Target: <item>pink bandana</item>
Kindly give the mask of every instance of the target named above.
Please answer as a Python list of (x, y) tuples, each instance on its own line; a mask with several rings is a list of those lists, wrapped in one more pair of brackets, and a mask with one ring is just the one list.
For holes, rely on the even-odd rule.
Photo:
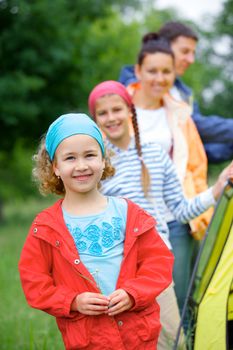
[(125, 86), (118, 82), (117, 81), (109, 80), (110, 81), (105, 81), (95, 86), (95, 87), (91, 92), (89, 96), (88, 103), (90, 113), (94, 118), (95, 116), (95, 108), (96, 100), (105, 95), (110, 94), (116, 94), (122, 97), (129, 107), (130, 106), (132, 105), (132, 101), (131, 97), (127, 91), (125, 87)]

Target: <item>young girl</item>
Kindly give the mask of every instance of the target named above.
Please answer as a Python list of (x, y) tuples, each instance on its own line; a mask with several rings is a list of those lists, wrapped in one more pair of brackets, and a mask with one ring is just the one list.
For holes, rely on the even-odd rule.
[(21, 254), (19, 268), (22, 285), (28, 303), (33, 307), (44, 311), (56, 317), (57, 324), (61, 332), (66, 349), (110, 350), (115, 349), (155, 349), (160, 328), (159, 315), (159, 308), (154, 299), (171, 283), (172, 273), (173, 257), (155, 230), (155, 222), (153, 218), (131, 201), (120, 198), (105, 196), (98, 191), (99, 181), (113, 175), (113, 170), (106, 158), (104, 145), (101, 133), (96, 124), (85, 114), (67, 114), (60, 117), (51, 124), (35, 158), (36, 164), (33, 173), (43, 193), (55, 193), (63, 196), (54, 205), (38, 214), (33, 222)]
[[(116, 170), (115, 176), (102, 182), (101, 192), (108, 195), (118, 196), (121, 195), (134, 201), (145, 209), (156, 218), (158, 231), (170, 248), (168, 228), (166, 224), (166, 212), (168, 207), (178, 220), (185, 222), (205, 211), (209, 206), (214, 204), (220, 193), (224, 185), (226, 178), (233, 175), (233, 164), (222, 173), (214, 187), (209, 189), (192, 199), (188, 200), (184, 197), (180, 183), (173, 164), (166, 152), (159, 145), (153, 144), (145, 144), (141, 145), (135, 109), (130, 96), (124, 86), (118, 82), (112, 81), (106, 81), (96, 86), (89, 95), (89, 109), (91, 114), (95, 119), (97, 123), (107, 137), (106, 144), (107, 149), (112, 155), (111, 160)], [(162, 293), (158, 299), (161, 309), (161, 322), (164, 330), (159, 339), (159, 349), (171, 349), (179, 323), (179, 315), (173, 288), (171, 286), (166, 292)], [(132, 118), (135, 138), (130, 138), (130, 133), (129, 118)]]

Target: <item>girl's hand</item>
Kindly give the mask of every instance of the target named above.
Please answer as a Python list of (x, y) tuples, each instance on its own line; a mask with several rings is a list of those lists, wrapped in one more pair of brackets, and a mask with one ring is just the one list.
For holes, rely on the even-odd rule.
[(217, 200), (219, 197), (225, 185), (227, 180), (229, 179), (233, 179), (233, 160), (220, 174), (217, 181), (213, 187), (213, 194), (215, 199)]
[(109, 298), (103, 295), (98, 293), (85, 292), (76, 296), (71, 305), (71, 311), (78, 311), (83, 314), (88, 315), (98, 315), (102, 314), (108, 310), (109, 302)]
[(126, 291), (122, 289), (119, 289), (115, 291), (110, 295), (109, 294), (109, 299), (110, 299), (108, 311), (105, 312), (110, 316), (114, 316), (122, 312), (130, 309), (134, 304), (134, 300)]

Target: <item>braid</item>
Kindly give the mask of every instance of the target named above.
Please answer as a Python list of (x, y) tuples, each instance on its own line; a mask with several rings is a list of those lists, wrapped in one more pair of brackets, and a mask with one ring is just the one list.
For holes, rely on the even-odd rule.
[(141, 182), (144, 194), (145, 194), (146, 197), (148, 194), (149, 189), (150, 185), (150, 177), (149, 172), (143, 160), (142, 155), (142, 151), (141, 146), (139, 129), (138, 124), (136, 111), (134, 105), (131, 106), (132, 116), (132, 121), (134, 132), (135, 138), (135, 142), (138, 156), (141, 163)]

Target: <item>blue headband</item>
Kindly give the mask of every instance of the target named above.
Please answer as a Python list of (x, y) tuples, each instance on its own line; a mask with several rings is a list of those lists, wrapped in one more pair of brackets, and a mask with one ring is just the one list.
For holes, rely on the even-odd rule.
[(77, 113), (78, 114), (71, 113), (67, 114), (61, 116), (54, 121), (50, 126), (47, 132), (45, 142), (46, 149), (49, 155), (51, 162), (54, 158), (55, 152), (58, 146), (64, 139), (77, 134), (83, 134), (88, 135), (94, 138), (98, 142), (101, 149), (102, 154), (104, 157), (105, 151), (104, 144), (101, 132), (95, 122), (89, 117), (85, 114)]

